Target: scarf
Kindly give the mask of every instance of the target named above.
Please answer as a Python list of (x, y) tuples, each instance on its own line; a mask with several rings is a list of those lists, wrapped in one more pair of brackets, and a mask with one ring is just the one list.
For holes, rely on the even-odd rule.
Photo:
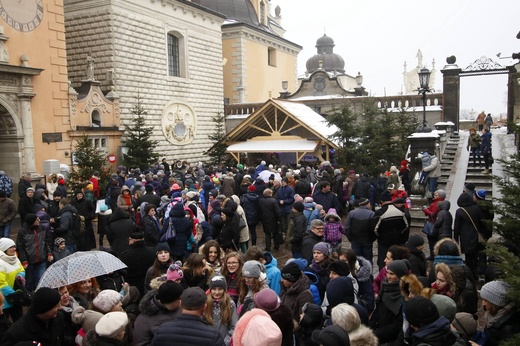
[(442, 255), (438, 255), (434, 257), (434, 264), (433, 262), (434, 268), (437, 263), (444, 263), (448, 265), (462, 265), (464, 264), (463, 260), (461, 256), (454, 256)]
[(390, 283), (385, 279), (382, 284), (381, 292), (381, 300), (386, 307), (396, 316), (398, 315), (400, 311), (403, 304), (403, 300), (400, 289), (399, 281), (395, 281)]
[(125, 200), (125, 205), (130, 206), (132, 205), (131, 199), (131, 195), (130, 193), (128, 194), (123, 194), (124, 202)]
[(511, 313), (511, 311), (515, 308), (515, 304), (512, 302), (500, 309), (496, 315), (492, 316), (491, 316), (487, 310), (485, 313), (484, 320), (485, 324), (485, 328), (490, 328), (504, 317)]
[(313, 258), (311, 265), (311, 268), (314, 270), (317, 275), (320, 274), (323, 269), (321, 265), (322, 264), (317, 263)]
[(16, 255), (10, 256), (9, 256), (2, 251), (0, 251), (0, 260), (2, 260), (9, 264), (14, 266), (18, 263), (21, 263)]
[(443, 289), (444, 290), (439, 289), (437, 284), (435, 282), (431, 284), (431, 287), (435, 290), (437, 294), (444, 295), (449, 297), (452, 298), (453, 294), (450, 290), (449, 292), (449, 286), (445, 286), (447, 287)]

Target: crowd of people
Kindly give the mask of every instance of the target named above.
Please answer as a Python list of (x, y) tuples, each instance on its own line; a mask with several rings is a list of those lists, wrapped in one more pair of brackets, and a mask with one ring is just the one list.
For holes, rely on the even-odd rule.
[[(508, 295), (510, 287), (487, 272), (489, 279), (480, 289), (484, 328), (477, 331), (479, 274), (484, 274), (486, 260), (479, 237), (479, 231), (489, 239), (492, 231), (484, 231), (487, 220), (493, 220), (492, 209), (483, 191), (468, 183), (457, 202), (459, 208), (453, 217), (444, 190), (435, 190), (431, 203), (423, 208), (427, 221), (425, 225), (430, 257), (424, 254), (425, 241), (422, 235), (411, 233), (408, 161), (402, 161), (400, 170), (393, 166), (373, 182), (368, 175), (333, 167), (329, 161), (317, 166), (274, 167), (263, 162), (248, 168), (240, 164), (232, 168), (188, 164), (180, 161), (170, 165), (164, 159), (145, 172), (121, 167), (111, 177), (102, 195), (98, 172), (69, 198), (63, 177), (54, 175), (46, 186), (32, 186), (25, 175), (19, 183), (20, 201), (16, 210), (24, 223), (14, 242), (6, 232), (0, 240), (0, 343), (6, 345), (38, 344), (71, 346), (76, 345), (285, 345), (494, 345), (520, 331), (520, 313)], [(78, 251), (106, 251), (123, 261), (127, 268), (60, 287), (36, 287), (48, 266)], [(0, 220), (12, 221), (8, 193), (0, 187)], [(283, 246), (293, 257), (282, 264), (276, 259)], [(265, 247), (259, 247), (257, 230), (265, 233)], [(372, 254), (377, 240), (377, 255)]]

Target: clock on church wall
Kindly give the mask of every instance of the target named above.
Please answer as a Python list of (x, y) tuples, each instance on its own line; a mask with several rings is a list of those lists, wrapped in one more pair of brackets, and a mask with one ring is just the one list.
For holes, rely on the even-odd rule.
[(29, 32), (34, 30), (41, 24), (44, 10), (42, 0), (0, 0), (0, 17), (10, 26), (14, 29), (23, 32)]

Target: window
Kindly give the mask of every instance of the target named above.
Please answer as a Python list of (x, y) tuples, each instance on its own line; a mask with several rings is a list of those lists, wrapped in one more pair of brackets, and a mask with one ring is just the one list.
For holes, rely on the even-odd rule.
[(105, 137), (93, 136), (89, 136), (92, 148), (97, 149), (98, 149), (99, 152), (103, 154), (107, 154), (108, 152), (108, 139)]
[(101, 127), (101, 114), (98, 109), (94, 109), (91, 114), (91, 127)]
[(276, 50), (273, 48), (269, 47), (268, 50), (268, 65), (271, 66), (276, 66)]
[(181, 77), (180, 70), (180, 52), (179, 45), (180, 41), (178, 37), (170, 33), (168, 35), (168, 68), (169, 76), (174, 76)]

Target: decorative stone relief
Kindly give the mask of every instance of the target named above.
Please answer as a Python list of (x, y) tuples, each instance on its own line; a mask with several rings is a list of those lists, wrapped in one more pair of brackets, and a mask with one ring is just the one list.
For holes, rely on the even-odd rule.
[(179, 102), (170, 102), (165, 107), (162, 113), (162, 130), (165, 137), (169, 142), (175, 145), (183, 145), (191, 143), (193, 141), (197, 128), (197, 122), (195, 113), (191, 106), (187, 104)]
[(90, 114), (90, 112), (92, 108), (96, 108), (101, 109), (103, 113), (109, 113), (109, 109), (108, 111), (106, 104), (103, 101), (102, 97), (96, 92), (92, 92), (92, 97), (88, 100), (87, 101), (81, 112), (85, 112)]
[(18, 85), (18, 82), (17, 78), (11, 75), (4, 74), (0, 74), (0, 85), (5, 86), (10, 86), (14, 87)]

